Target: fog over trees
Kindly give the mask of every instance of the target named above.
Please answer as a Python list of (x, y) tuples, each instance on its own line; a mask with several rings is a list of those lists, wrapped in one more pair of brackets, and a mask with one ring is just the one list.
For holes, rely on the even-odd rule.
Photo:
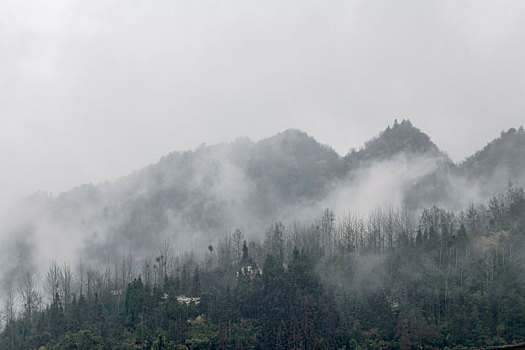
[(523, 124), (525, 105), (525, 1), (521, 0), (375, 0), (285, 1), (89, 0), (0, 0), (0, 350), (319, 349), (485, 349), (525, 347), (525, 135)]
[(461, 163), (455, 163), (409, 120), (396, 121), (359, 149), (351, 149), (344, 157), (300, 130), (288, 130), (255, 143), (243, 137), (234, 141), (166, 155), (156, 163), (112, 182), (83, 185), (55, 196), (38, 193), (13, 206), (2, 230), (1, 263), (3, 331), (0, 338), (0, 349), (132, 349), (277, 348), (294, 349), (445, 348), (499, 345), (525, 341), (525, 287), (523, 273), (525, 218), (525, 133), (522, 128), (509, 130)]

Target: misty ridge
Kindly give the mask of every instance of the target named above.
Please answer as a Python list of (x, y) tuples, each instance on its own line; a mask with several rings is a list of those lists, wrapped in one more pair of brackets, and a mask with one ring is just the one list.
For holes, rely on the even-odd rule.
[(8, 274), (29, 266), (44, 266), (53, 260), (71, 262), (77, 260), (96, 264), (119, 260), (130, 253), (144, 257), (155, 253), (161, 244), (167, 241), (176, 252), (191, 251), (202, 257), (208, 246), (239, 228), (248, 239), (261, 238), (272, 223), (281, 221), (288, 224), (297, 221), (311, 222), (320, 216), (325, 208), (331, 208), (338, 218), (350, 212), (364, 217), (381, 207), (392, 207), (409, 211), (417, 216), (423, 209), (434, 206), (457, 212), (472, 203), (479, 204), (504, 191), (510, 180), (518, 186), (525, 184), (525, 134), (522, 128), (509, 130), (461, 163), (456, 164), (423, 133), (407, 120), (397, 121), (358, 149), (352, 149), (342, 157), (328, 146), (320, 144), (312, 137), (301, 131), (291, 129), (255, 143), (246, 138), (211, 146), (202, 145), (194, 150), (169, 153), (156, 163), (117, 180), (96, 185), (86, 184), (55, 196), (41, 192), (23, 199), (5, 215), (2, 227), (3, 272)]
[(302, 131), (290, 129), (255, 143), (246, 138), (211, 146), (202, 145), (194, 150), (170, 153), (154, 164), (112, 182), (78, 187), (55, 196), (39, 193), (19, 201), (3, 219), (1, 257), (3, 331), (0, 335), (0, 349), (208, 349), (213, 348), (284, 349), (428, 349), (512, 344), (525, 339), (525, 283), (523, 279), (525, 212), (525, 131), (512, 128), (457, 165), (409, 120), (396, 121), (359, 149), (352, 149), (343, 157)]
[(0, 198), (0, 350), (445, 350), (525, 348), (525, 20), (525, 1), (365, 1), (172, 1), (0, 0)]

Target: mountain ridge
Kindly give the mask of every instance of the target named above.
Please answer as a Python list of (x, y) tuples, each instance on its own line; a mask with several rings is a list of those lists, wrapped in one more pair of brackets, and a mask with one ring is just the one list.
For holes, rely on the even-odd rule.
[[(369, 141), (360, 149), (341, 156), (329, 146), (320, 143), (303, 131), (290, 129), (256, 142), (243, 137), (232, 142), (200, 147), (193, 150), (169, 153), (154, 163), (115, 181), (95, 185), (89, 184), (76, 187), (48, 200), (38, 199), (36, 206), (42, 209), (26, 219), (38, 234), (40, 223), (73, 233), (90, 254), (104, 260), (113, 250), (124, 254), (128, 251), (148, 251), (155, 248), (159, 240), (170, 239), (185, 249), (208, 243), (223, 234), (237, 228), (260, 233), (273, 222), (299, 217), (313, 217), (327, 207), (342, 210), (373, 207), (373, 202), (389, 202), (416, 210), (434, 205), (455, 209), (471, 201), (487, 198), (495, 191), (505, 187), (509, 179), (518, 184), (525, 182), (518, 170), (522, 167), (509, 167), (508, 171), (488, 171), (485, 179), (480, 180), (474, 176), (493, 163), (481, 161), (487, 158), (486, 154), (496, 154), (500, 169), (506, 167), (522, 153), (525, 165), (525, 147), (513, 149), (512, 159), (504, 160), (506, 147), (525, 145), (523, 131), (514, 130), (502, 133), (503, 141), (494, 140), (488, 151), (480, 151), (463, 163), (456, 164), (432, 142), (429, 136), (417, 128), (407, 119), (388, 127)], [(381, 186), (374, 183), (378, 178), (382, 182)], [(477, 168), (471, 164), (481, 164)]]
[(501, 132), (499, 137), (491, 141), (482, 149), (467, 158), (458, 165), (461, 171), (470, 178), (481, 180), (485, 183), (490, 179), (486, 177), (492, 175), (503, 168), (509, 173), (505, 174), (510, 177), (515, 177), (525, 171), (525, 142), (525, 132), (522, 126), (517, 129), (513, 128)]
[[(278, 133), (255, 142), (245, 137), (240, 137), (233, 141), (209, 145), (203, 144), (195, 149), (191, 150), (172, 151), (163, 156), (159, 160), (130, 173), (121, 176), (113, 180), (107, 180), (97, 184), (89, 183), (84, 183), (61, 192), (57, 196), (85, 186), (107, 186), (133, 176), (161, 163), (172, 161), (172, 158), (176, 158), (196, 152), (200, 149), (222, 147), (233, 144), (242, 145), (239, 149), (244, 148), (248, 149), (258, 145), (269, 144), (276, 141), (281, 142), (288, 142), (292, 139), (302, 139), (303, 145), (306, 140), (331, 153), (352, 164), (354, 157), (362, 158), (360, 162), (373, 158), (371, 160), (386, 159), (400, 153), (406, 152), (416, 154), (422, 154), (429, 153), (442, 156), (447, 162), (461, 168), (466, 168), (476, 161), (476, 157), (480, 157), (483, 152), (487, 152), (495, 142), (510, 135), (524, 135), (523, 128), (511, 128), (506, 131), (501, 131), (500, 137), (494, 139), (488, 142), (484, 148), (467, 157), (461, 161), (453, 162), (446, 153), (435, 144), (426, 133), (415, 127), (409, 119), (403, 119), (399, 124), (396, 119), (392, 126), (388, 126), (377, 135), (369, 139), (359, 148), (352, 148), (345, 154), (341, 156), (329, 145), (320, 143), (312, 136), (306, 132), (296, 128), (290, 128)], [(403, 142), (392, 145), (388, 143), (391, 139), (404, 134)], [(400, 131), (395, 137), (396, 131)]]

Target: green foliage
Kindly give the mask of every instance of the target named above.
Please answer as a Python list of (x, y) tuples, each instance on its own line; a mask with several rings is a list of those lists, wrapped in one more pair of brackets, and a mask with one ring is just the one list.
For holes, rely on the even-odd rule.
[(152, 349), (389, 349), (485, 347), (525, 341), (525, 192), (510, 185), (506, 193), (490, 201), (489, 208), (472, 205), (458, 215), (433, 207), (422, 212), (419, 221), (411, 226), (403, 222), (404, 214), (400, 212), (375, 213), (366, 224), (355, 219), (336, 222), (333, 212), (326, 210), (316, 225), (294, 226), (294, 235), (280, 222), (268, 228), (264, 242), (245, 242), (239, 230), (233, 246), (229, 238), (218, 245), (222, 261), (209, 256), (202, 263), (187, 255), (169, 261), (172, 271), (163, 278), (156, 276), (130, 278), (128, 282), (110, 278), (111, 274), (96, 276), (99, 282), (104, 275), (107, 282), (89, 284), (84, 294), (63, 303), (59, 292), (48, 305), (30, 315), (26, 311), (7, 323), (0, 337), (0, 349)]
[(158, 335), (156, 340), (154, 341), (152, 345), (151, 350), (168, 350), (169, 348), (168, 343), (166, 339), (166, 337), (163, 331), (160, 331)]
[(191, 320), (191, 326), (187, 334), (187, 337), (185, 342), (189, 349), (208, 349), (212, 348), (214, 344), (217, 344), (218, 338), (218, 333), (217, 326), (207, 320), (202, 316), (199, 316), (195, 319)]

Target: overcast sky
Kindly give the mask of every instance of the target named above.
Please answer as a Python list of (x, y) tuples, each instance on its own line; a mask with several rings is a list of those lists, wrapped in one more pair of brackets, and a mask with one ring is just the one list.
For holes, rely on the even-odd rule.
[(409, 118), (457, 162), (498, 136), (501, 130), (525, 124), (525, 1), (442, 0), (436, 1), (298, 1), (50, 0), (0, 0), (0, 190), (3, 196), (25, 195), (40, 189), (56, 193), (82, 183), (114, 179), (153, 162), (169, 151), (191, 149), (202, 143), (213, 144), (246, 135), (255, 141), (288, 128), (299, 128), (344, 154), (350, 147), (359, 147), (396, 118)]

